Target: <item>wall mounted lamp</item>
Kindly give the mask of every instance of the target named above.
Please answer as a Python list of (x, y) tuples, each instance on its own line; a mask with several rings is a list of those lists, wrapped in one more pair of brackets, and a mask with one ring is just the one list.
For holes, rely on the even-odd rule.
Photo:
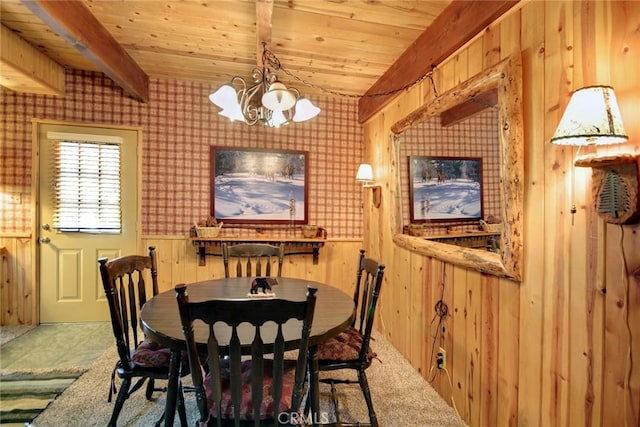
[(374, 179), (373, 176), (373, 172), (371, 164), (364, 164), (364, 163), (359, 166), (356, 176), (356, 181), (363, 183), (363, 188), (368, 188), (372, 189), (373, 195), (373, 205), (377, 208), (379, 208), (381, 201), (381, 185), (373, 183)]
[[(556, 131), (551, 139), (553, 144), (578, 146), (578, 152), (582, 146), (602, 145), (622, 143), (628, 141), (614, 91), (611, 86), (589, 86), (577, 90), (573, 93)], [(640, 201), (638, 193), (638, 156), (625, 154), (603, 157), (594, 156), (578, 157), (576, 152), (575, 166), (592, 167), (594, 197), (598, 214), (609, 223), (625, 224), (632, 222), (640, 217)], [(571, 205), (571, 214), (576, 212), (575, 204)]]
[(619, 108), (613, 88), (609, 86), (590, 86), (576, 90), (572, 95), (558, 126), (551, 140), (553, 144), (580, 146), (613, 144), (626, 142), (629, 138), (625, 133)]

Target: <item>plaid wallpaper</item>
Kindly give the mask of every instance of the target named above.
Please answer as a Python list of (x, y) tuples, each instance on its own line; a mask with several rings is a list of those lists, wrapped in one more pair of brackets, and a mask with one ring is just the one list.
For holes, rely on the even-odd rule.
[[(409, 224), (409, 156), (414, 155), (427, 156), (482, 157), (482, 165), (483, 209), (485, 218), (491, 215), (500, 217), (499, 157), (498, 113), (496, 109), (489, 108), (455, 125), (447, 127), (441, 127), (439, 116), (429, 120), (404, 132), (401, 137), (400, 156), (400, 171), (402, 184), (402, 202), (403, 224)], [(461, 225), (452, 228), (460, 231), (475, 227)], [(437, 233), (446, 230), (435, 227), (433, 232)]]
[[(150, 83), (150, 100), (148, 104), (139, 103), (123, 94), (122, 90), (100, 72), (73, 72), (66, 75), (66, 97), (14, 93), (3, 89), (0, 101), (3, 113), (0, 117), (0, 196), (3, 200), (0, 215), (0, 233), (25, 233), (30, 231), (31, 221), (35, 213), (31, 211), (31, 159), (32, 153), (31, 120), (35, 118), (87, 123), (100, 123), (141, 127), (143, 131), (142, 223), (144, 235), (186, 236), (193, 221), (208, 216), (210, 207), (209, 170), (209, 146), (221, 146), (304, 150), (309, 152), (309, 222), (326, 228), (329, 237), (360, 238), (362, 234), (361, 188), (354, 178), (363, 154), (363, 131), (357, 120), (357, 100), (313, 97), (312, 101), (322, 109), (321, 114), (311, 121), (276, 129), (230, 122), (217, 114), (217, 108), (209, 102), (208, 95), (217, 88), (207, 84), (152, 79)], [(10, 194), (22, 194), (22, 204), (10, 203)]]

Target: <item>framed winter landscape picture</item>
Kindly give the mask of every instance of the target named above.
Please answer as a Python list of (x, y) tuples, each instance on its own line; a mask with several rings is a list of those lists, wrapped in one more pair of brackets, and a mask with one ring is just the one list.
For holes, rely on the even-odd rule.
[(227, 223), (245, 223), (308, 224), (308, 151), (273, 150), (243, 148), (211, 147), (210, 157), (211, 191), (211, 213), (217, 220)]
[(410, 208), (410, 223), (431, 222), (439, 222), (478, 221), (483, 217), (482, 176), (482, 158), (419, 156), (409, 156)]

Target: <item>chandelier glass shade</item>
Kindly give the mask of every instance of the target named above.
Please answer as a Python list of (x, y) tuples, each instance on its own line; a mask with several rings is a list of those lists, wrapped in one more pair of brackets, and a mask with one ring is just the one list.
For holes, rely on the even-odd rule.
[(209, 96), (210, 101), (221, 109), (219, 114), (233, 121), (242, 121), (249, 125), (254, 125), (260, 123), (268, 127), (279, 127), (294, 122), (302, 122), (315, 117), (320, 113), (320, 109), (314, 105), (295, 88), (288, 88), (278, 80), (276, 74), (268, 67), (275, 64), (275, 68), (280, 68), (280, 64), (265, 47), (263, 55), (264, 69), (255, 68), (252, 73), (251, 83), (238, 76), (234, 76), (229, 84), (225, 84)]

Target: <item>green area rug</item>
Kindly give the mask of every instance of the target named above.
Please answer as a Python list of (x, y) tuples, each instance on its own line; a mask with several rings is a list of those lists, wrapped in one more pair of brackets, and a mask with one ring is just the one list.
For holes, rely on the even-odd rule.
[(66, 372), (52, 372), (48, 373), (17, 373), (0, 376), (0, 425), (24, 425), (30, 422), (41, 412), (61, 393), (80, 376), (81, 372), (70, 373)]

